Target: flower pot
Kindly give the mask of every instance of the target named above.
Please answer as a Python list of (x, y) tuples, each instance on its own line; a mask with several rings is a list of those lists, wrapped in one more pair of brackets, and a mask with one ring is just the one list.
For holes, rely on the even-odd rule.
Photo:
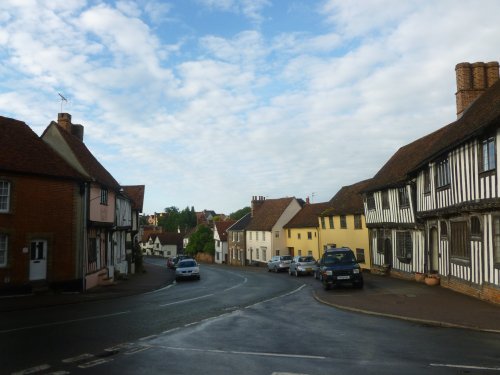
[(433, 276), (426, 276), (425, 279), (425, 284), (429, 286), (434, 286), (439, 285), (440, 281), (439, 277)]

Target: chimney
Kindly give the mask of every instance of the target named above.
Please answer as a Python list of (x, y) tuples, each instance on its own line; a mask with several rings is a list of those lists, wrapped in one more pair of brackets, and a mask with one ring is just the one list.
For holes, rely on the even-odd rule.
[(81, 141), (83, 141), (84, 129), (83, 125), (77, 124), (72, 124), (71, 119), (71, 115), (68, 113), (58, 113), (58, 125), (65, 130), (71, 134), (75, 136)]
[(457, 90), (456, 96), (457, 118), (461, 117), (463, 113), (470, 105), (473, 102), (499, 79), (499, 62), (493, 62), (483, 63), (485, 62), (467, 63), (465, 62), (457, 64), (455, 68), (456, 72)]
[(265, 197), (263, 196), (252, 196), (251, 207), (251, 217), (253, 217), (256, 211), (259, 207), (261, 207), (265, 200)]

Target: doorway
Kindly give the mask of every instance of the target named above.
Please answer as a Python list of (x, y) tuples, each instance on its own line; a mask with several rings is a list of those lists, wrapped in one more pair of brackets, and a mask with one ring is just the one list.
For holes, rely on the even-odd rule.
[(430, 240), (429, 247), (429, 261), (430, 259), (429, 270), (431, 272), (436, 272), (436, 274), (439, 270), (439, 255), (438, 236), (438, 232), (436, 227), (433, 227), (430, 231), (429, 242)]
[(390, 238), (386, 238), (384, 241), (384, 262), (388, 269), (391, 269), (393, 264), (392, 259), (392, 246)]
[(30, 281), (42, 280), (46, 280), (47, 266), (47, 241), (43, 240), (33, 240), (30, 244), (30, 274), (29, 272)]

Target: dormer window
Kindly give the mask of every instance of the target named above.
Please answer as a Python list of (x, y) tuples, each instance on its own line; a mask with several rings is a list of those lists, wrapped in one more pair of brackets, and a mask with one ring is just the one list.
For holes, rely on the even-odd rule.
[(400, 208), (410, 207), (410, 202), (407, 188), (405, 187), (403, 187), (398, 189), (398, 195)]
[(437, 188), (441, 188), (450, 185), (450, 175), (449, 162), (448, 158), (445, 158), (436, 163), (436, 180)]

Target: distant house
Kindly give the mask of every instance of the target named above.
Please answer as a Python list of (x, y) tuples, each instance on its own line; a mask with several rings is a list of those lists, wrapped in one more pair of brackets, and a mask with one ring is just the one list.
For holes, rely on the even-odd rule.
[(322, 251), (329, 247), (349, 247), (355, 254), (358, 261), (363, 269), (371, 269), (371, 256), (369, 242), (369, 235), (365, 220), (363, 198), (361, 191), (368, 186), (370, 180), (366, 180), (351, 185), (342, 187), (330, 201), (327, 208), (319, 215), (320, 241)]
[(236, 265), (245, 266), (246, 240), (245, 232), (246, 228), (250, 222), (252, 214), (248, 213), (232, 225), (227, 229), (228, 239), (228, 263), (232, 265)]
[(71, 166), (40, 138), (23, 122), (0, 116), (0, 289), (4, 290), (22, 287), (29, 289), (33, 287), (57, 287), (81, 290), (86, 273), (83, 262), (86, 251), (84, 247), (86, 222), (85, 210), (88, 202), (84, 194), (85, 188), (90, 182), (89, 176)]
[(500, 195), (497, 158), (500, 135), (500, 96), (499, 63), (464, 63), (456, 65), (457, 87), (457, 120), (399, 149), (379, 171), (364, 190), (365, 215), (370, 234), (374, 267), (383, 267), (396, 276), (410, 278), (417, 273), (436, 274), (440, 279), (441, 285), (476, 297), (500, 303)]
[[(101, 284), (111, 282), (114, 276), (115, 266), (122, 267), (121, 262), (117, 264), (113, 252), (116, 250), (121, 252), (122, 248), (115, 248), (113, 234), (114, 230), (117, 198), (120, 194), (121, 187), (109, 172), (96, 159), (83, 142), (83, 126), (72, 123), (70, 113), (58, 113), (58, 122), (51, 122), (42, 135), (42, 140), (48, 145), (76, 170), (87, 178), (89, 182), (81, 185), (80, 195), (85, 197), (85, 204), (80, 209), (85, 221), (86, 233), (82, 240), (84, 247), (84, 255), (81, 260), (83, 262), (85, 290)], [(128, 219), (120, 222), (120, 230), (125, 231), (131, 229), (131, 223)], [(125, 204), (126, 200), (124, 196), (120, 204)], [(125, 207), (119, 207), (120, 212)], [(127, 207), (125, 211), (130, 212)]]
[(226, 230), (236, 222), (232, 220), (228, 220), (226, 221), (218, 221), (214, 222), (214, 232), (213, 230), (214, 235), (215, 247), (215, 257), (214, 261), (219, 264), (223, 263), (228, 264), (228, 239), (227, 232)]
[(322, 253), (319, 223), (318, 219), (322, 212), (329, 207), (329, 203), (318, 203), (314, 204), (306, 203), (295, 215), (289, 222), (285, 224), (283, 228), (285, 232), (286, 244), (289, 254), (293, 256), (310, 255), (317, 259), (321, 257)]
[(169, 232), (165, 233), (161, 233), (150, 237), (152, 244), (152, 255), (158, 256), (166, 258), (171, 257), (175, 257), (179, 254), (182, 253), (183, 235), (179, 233), (173, 232)]
[(294, 197), (289, 198), (267, 199), (261, 196), (252, 198), (251, 207), (251, 219), (246, 229), (246, 258), (247, 264), (265, 263), (275, 255), (289, 255), (289, 250), (286, 244), (285, 232), (283, 227), (301, 208), (301, 203)]

